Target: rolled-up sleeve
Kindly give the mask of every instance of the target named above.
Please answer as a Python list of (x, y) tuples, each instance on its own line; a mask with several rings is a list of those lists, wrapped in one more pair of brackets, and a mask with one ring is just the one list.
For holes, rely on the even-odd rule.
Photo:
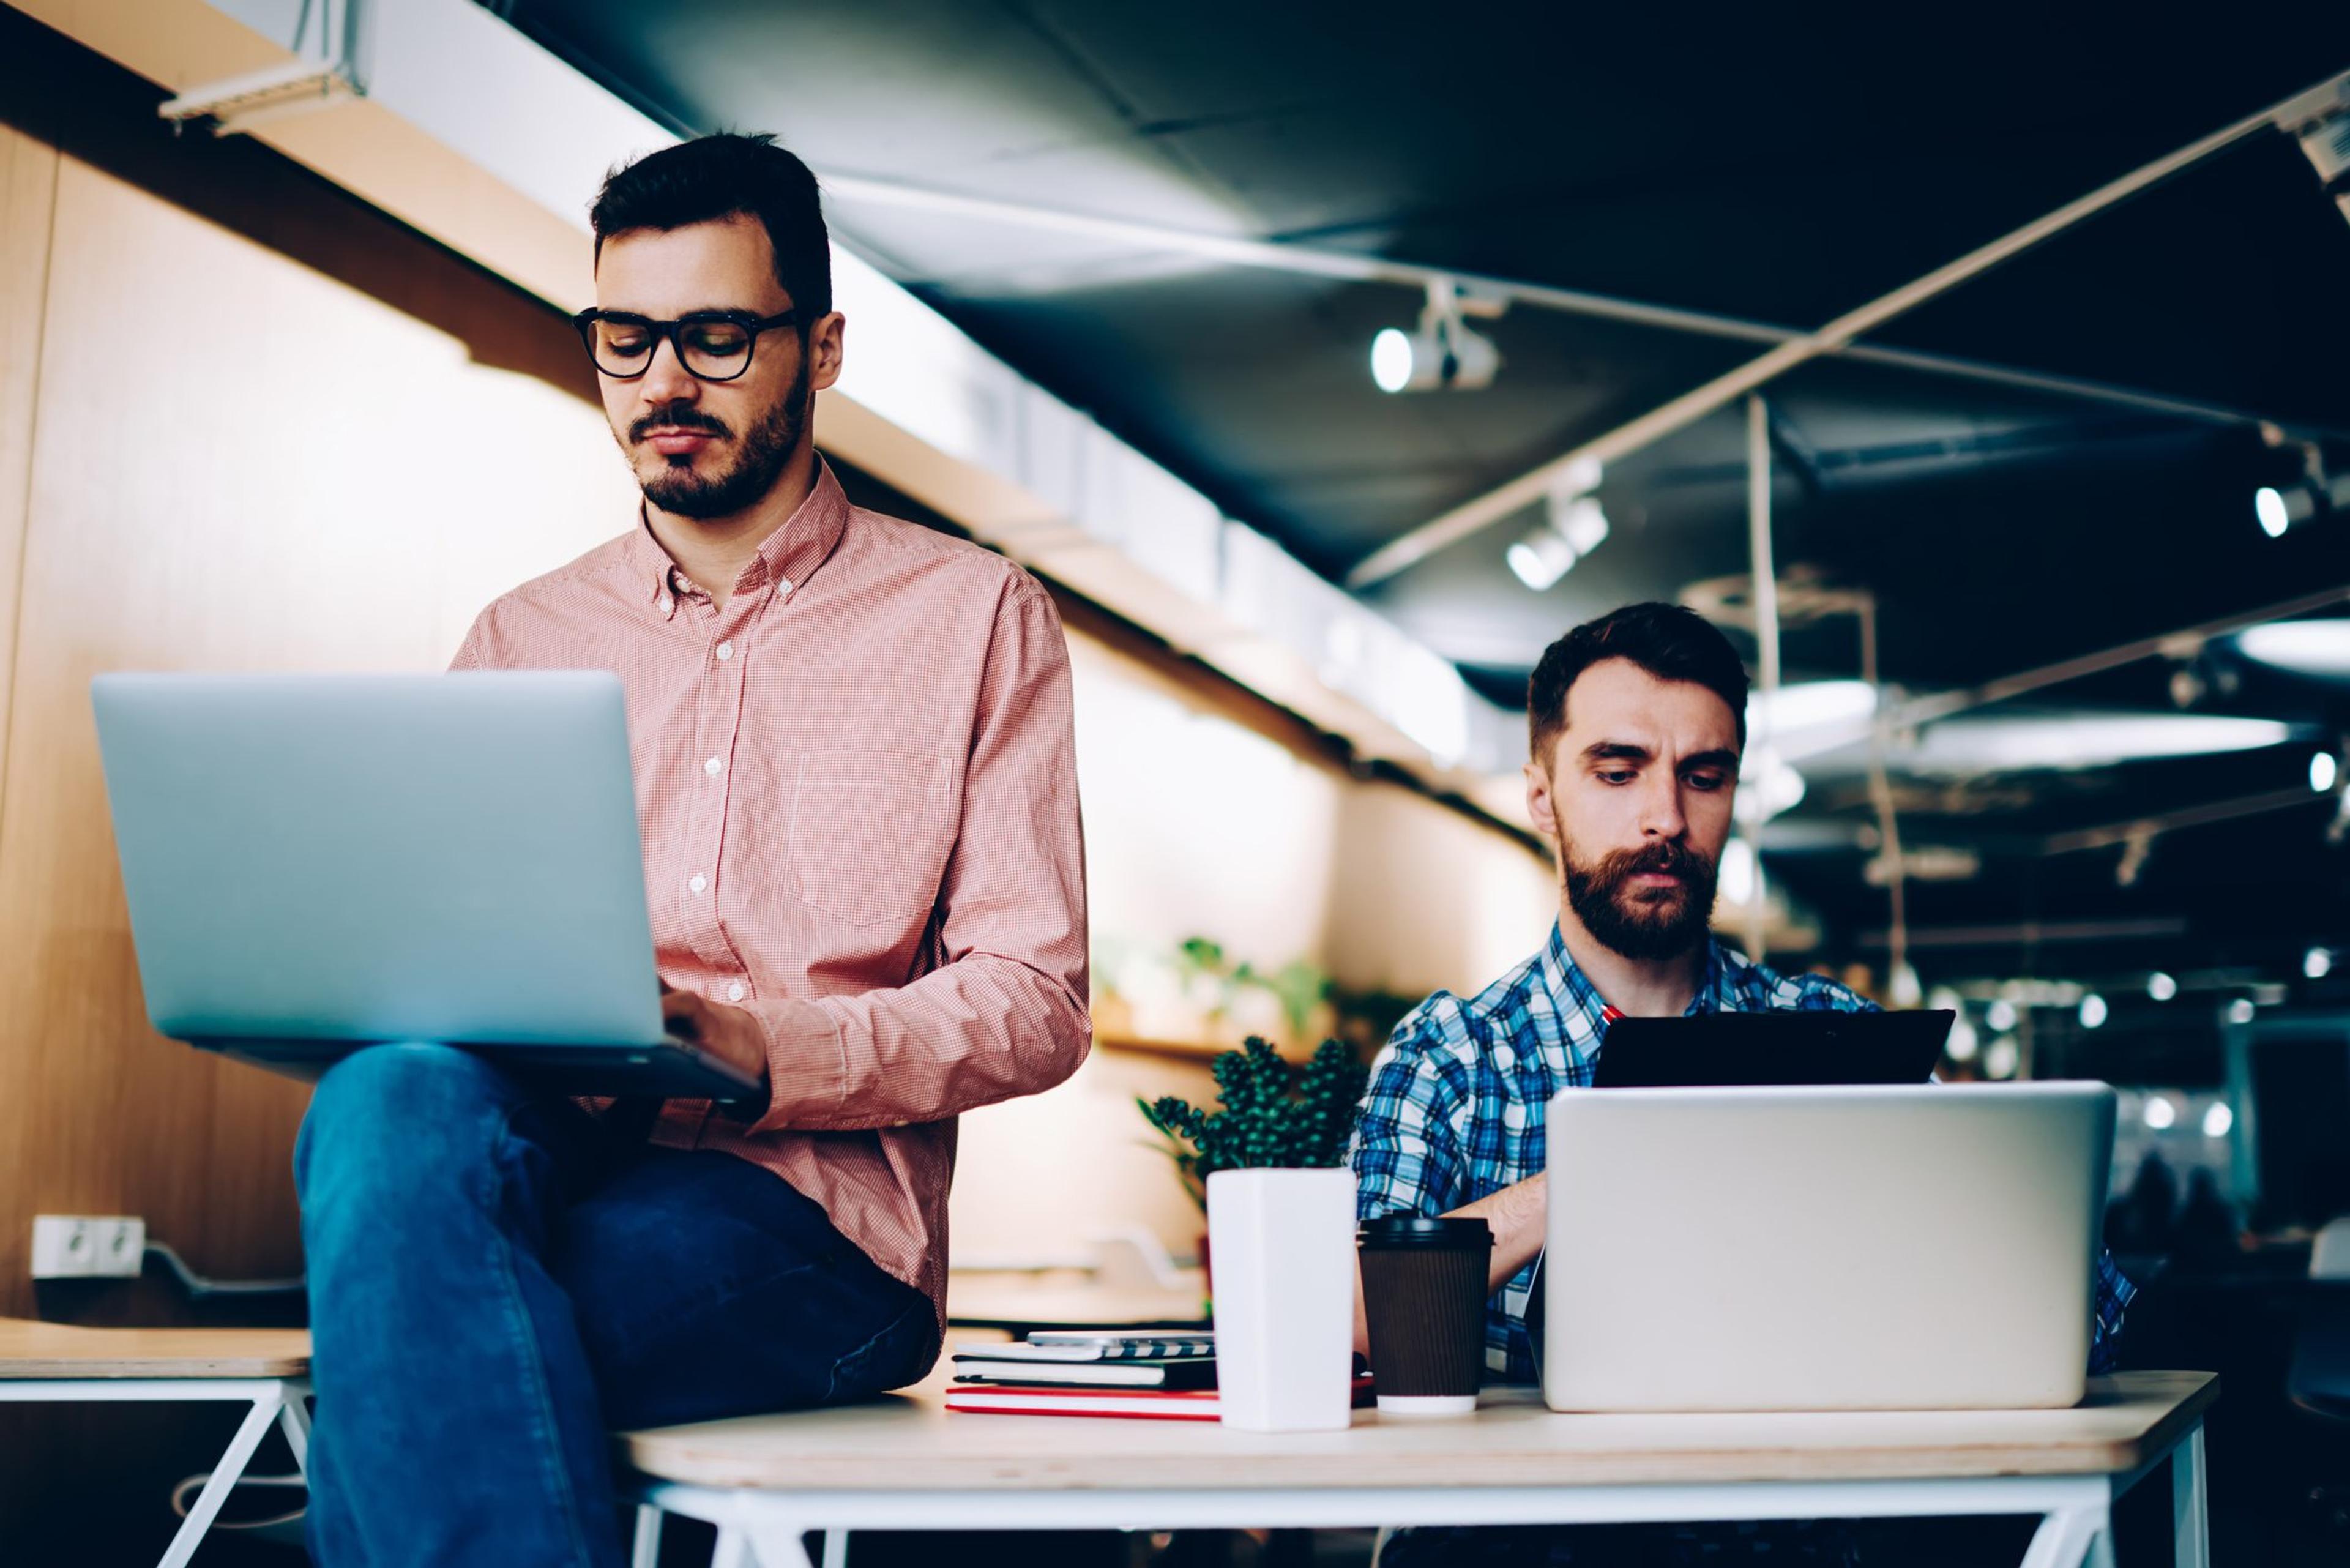
[(814, 999), (780, 999), (749, 1004), (766, 1030), (773, 1099), (754, 1129), (848, 1130), (927, 1123), (1060, 1083), (1078, 1068), (1090, 1047), (1085, 865), (1074, 746), (1071, 680), (1065, 639), (1051, 599), (1024, 577), (999, 607), (966, 763), (958, 835), (939, 890), (933, 933), (938, 966), (904, 986)]

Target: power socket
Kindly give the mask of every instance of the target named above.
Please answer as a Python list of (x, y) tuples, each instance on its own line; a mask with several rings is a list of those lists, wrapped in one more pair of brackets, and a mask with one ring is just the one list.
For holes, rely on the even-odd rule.
[(36, 1216), (33, 1239), (32, 1272), (34, 1279), (95, 1276), (136, 1277), (141, 1271), (145, 1243), (145, 1221), (138, 1217)]

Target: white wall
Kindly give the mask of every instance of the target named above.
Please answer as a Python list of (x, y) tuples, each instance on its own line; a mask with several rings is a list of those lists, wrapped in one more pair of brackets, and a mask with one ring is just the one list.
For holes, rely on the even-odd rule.
[[(1538, 948), (1554, 917), (1555, 896), (1548, 865), (1513, 841), (1398, 785), (1358, 783), (1244, 729), (1105, 646), (1072, 636), (1076, 732), (1097, 955), (1129, 945), (1167, 949), (1195, 934), (1218, 940), (1232, 957), (1272, 968), (1297, 957), (1316, 963), (1346, 986), (1406, 992), (1475, 989)], [(1073, 1080), (1050, 1093), (966, 1116), (951, 1221), (953, 1253), (960, 1261), (1082, 1256), (1090, 1235), (1134, 1223), (1150, 1228), (1175, 1254), (1191, 1253), (1202, 1225), (1133, 1101), (1171, 1092), (1202, 1102), (1213, 1090), (1203, 1064), (1102, 1047)]]

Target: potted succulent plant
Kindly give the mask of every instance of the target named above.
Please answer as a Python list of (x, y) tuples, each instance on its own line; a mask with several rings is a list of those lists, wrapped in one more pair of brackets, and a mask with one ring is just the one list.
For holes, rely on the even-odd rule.
[(1216, 1273), (1214, 1292), (1219, 1386), (1223, 1421), (1252, 1430), (1277, 1431), (1340, 1428), (1349, 1422), (1354, 1260), (1354, 1180), (1342, 1162), (1367, 1075), (1351, 1045), (1326, 1040), (1302, 1071), (1295, 1070), (1265, 1041), (1252, 1037), (1243, 1050), (1222, 1054), (1212, 1064), (1222, 1109), (1206, 1112), (1173, 1096), (1140, 1105), (1145, 1116), (1165, 1137), (1187, 1187), (1204, 1201)]
[(1222, 1110), (1202, 1110), (1174, 1096), (1137, 1102), (1144, 1116), (1167, 1140), (1169, 1152), (1193, 1200), (1205, 1208), (1207, 1179), (1219, 1170), (1252, 1168), (1313, 1168), (1342, 1166), (1368, 1076), (1353, 1046), (1336, 1039), (1325, 1040), (1303, 1068), (1295, 1068), (1261, 1037), (1251, 1036), (1243, 1048), (1218, 1054), (1211, 1065)]

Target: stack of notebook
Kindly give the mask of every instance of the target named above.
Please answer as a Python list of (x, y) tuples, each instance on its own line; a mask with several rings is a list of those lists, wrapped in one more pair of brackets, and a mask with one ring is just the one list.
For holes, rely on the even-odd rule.
[(1022, 1343), (961, 1345), (952, 1359), (954, 1379), (943, 1400), (950, 1410), (1003, 1414), (1098, 1416), (1209, 1420), (1219, 1419), (1211, 1333), (1151, 1334), (1036, 1333)]

